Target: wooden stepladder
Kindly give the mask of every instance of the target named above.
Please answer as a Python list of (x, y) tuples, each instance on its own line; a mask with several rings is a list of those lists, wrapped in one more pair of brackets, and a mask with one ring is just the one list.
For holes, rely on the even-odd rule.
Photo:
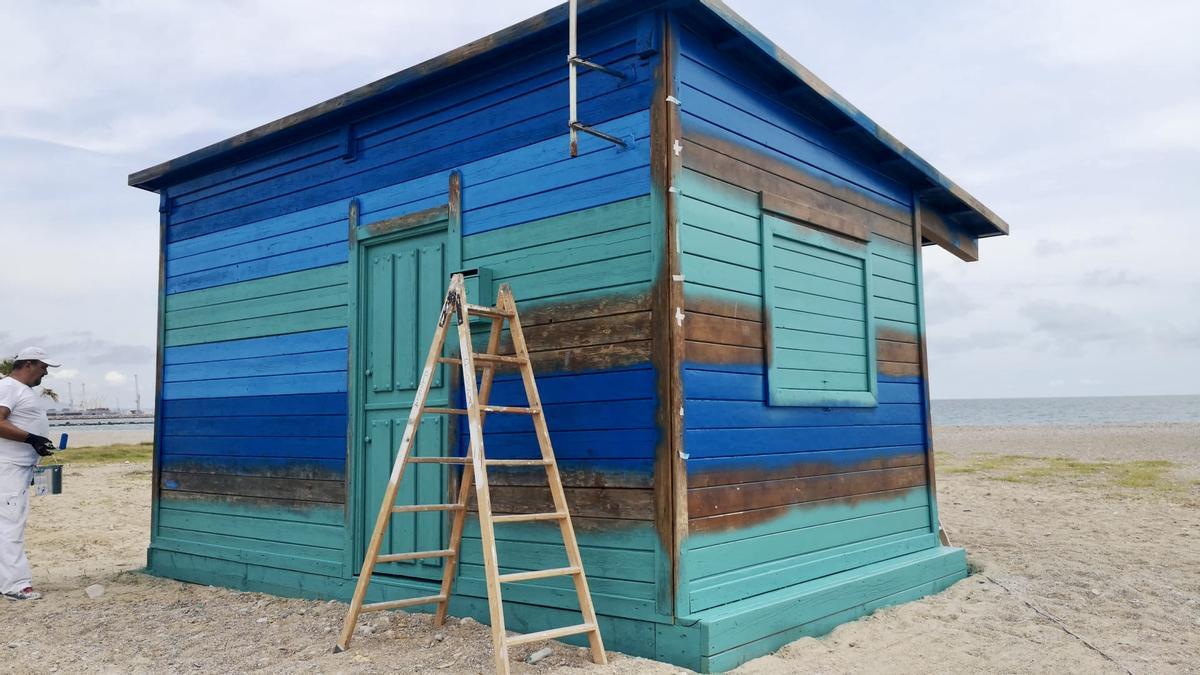
[[(607, 664), (606, 656), (525, 341), (513, 296), (507, 284), (500, 286), (494, 308), (469, 304), (462, 274), (454, 274), (451, 279), (434, 336), (349, 609), (335, 651), (347, 650), (361, 612), (387, 610), (436, 603), (435, 626), (445, 623), (473, 483), (475, 489), (497, 673), (508, 673), (508, 647), (520, 644), (587, 633), (593, 662)], [(504, 622), (501, 584), (570, 575), (574, 580), (583, 623), (507, 638)], [(568, 567), (500, 574), (493, 525), (529, 521), (558, 521), (568, 561)], [(487, 473), (488, 466), (539, 466), (545, 469), (554, 506), (554, 512), (492, 516)], [(365, 595), (376, 564), (438, 557), (447, 559), (438, 595), (364, 604)], [(455, 513), (447, 549), (397, 554), (379, 554), (392, 513), (447, 511)], [(464, 469), (454, 504), (395, 505), (395, 501), (405, 469), (409, 463), (436, 463), (470, 465), (470, 470)], [(485, 459), (482, 427), (486, 413), (530, 415), (540, 449), (541, 459)], [(414, 456), (413, 445), (423, 414), (465, 415), (468, 419), (470, 443), (465, 457)], [(436, 366), (440, 363), (461, 365), (466, 406), (462, 409), (425, 407)], [(529, 407), (488, 405), (496, 368), (503, 363), (519, 367)], [(471, 317), (490, 319), (491, 325), (486, 353), (474, 353), (470, 328)], [(460, 358), (441, 357), (451, 318), (457, 323)], [(507, 319), (515, 355), (498, 355), (502, 328)], [(475, 370), (481, 371), (477, 389)]]

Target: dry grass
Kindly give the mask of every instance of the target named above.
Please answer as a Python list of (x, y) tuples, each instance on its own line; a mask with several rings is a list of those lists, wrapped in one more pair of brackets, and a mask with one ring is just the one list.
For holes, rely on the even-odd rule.
[(988, 479), (1006, 482), (1032, 484), (1064, 481), (1087, 486), (1122, 489), (1165, 496), (1184, 493), (1191, 486), (1189, 482), (1176, 479), (1172, 474), (1179, 466), (1168, 460), (1091, 461), (1062, 457), (1042, 457), (1019, 455), (980, 454), (962, 458), (945, 455), (938, 471), (950, 474), (976, 474)]
[(152, 459), (154, 443), (141, 443), (139, 444), (119, 444), (73, 449), (69, 448), (56, 454), (51, 458), (43, 459), (42, 465), (58, 463), (70, 466), (86, 466), (130, 462), (146, 462)]

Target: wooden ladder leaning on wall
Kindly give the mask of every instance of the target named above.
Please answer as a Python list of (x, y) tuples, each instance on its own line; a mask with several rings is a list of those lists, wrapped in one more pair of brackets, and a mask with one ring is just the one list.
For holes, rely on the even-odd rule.
[[(515, 303), (507, 283), (499, 288), (495, 308), (468, 304), (463, 275), (455, 274), (451, 279), (434, 336), (349, 609), (335, 651), (347, 650), (361, 612), (386, 610), (437, 603), (434, 625), (444, 624), (457, 565), (471, 488), (474, 483), (485, 567), (496, 672), (508, 674), (509, 646), (587, 633), (593, 661), (602, 665), (607, 661), (582, 562)], [(583, 620), (581, 624), (510, 637), (506, 635), (502, 605), (501, 584), (560, 576), (573, 577)], [(559, 523), (569, 566), (500, 575), (494, 536), (494, 524), (551, 520)], [(545, 468), (554, 505), (554, 512), (492, 516), (487, 475), (488, 466), (539, 466)], [(363, 604), (375, 564), (438, 557), (446, 559), (440, 590), (437, 595)], [(455, 512), (448, 549), (398, 554), (379, 554), (392, 513), (447, 511)], [(447, 504), (394, 505), (405, 468), (411, 463), (470, 464), (471, 470), (463, 470), (456, 502)], [(489, 460), (484, 457), (483, 422), (486, 413), (519, 414), (531, 416), (542, 458)], [(464, 415), (468, 418), (470, 442), (466, 457), (414, 456), (413, 447), (418, 426), (424, 414)], [(462, 366), (465, 409), (425, 407), (435, 368), (440, 362)], [(515, 364), (521, 373), (529, 407), (487, 405), (497, 367), (502, 364)], [(474, 353), (470, 328), (471, 316), (492, 320), (486, 353)], [(460, 348), (460, 358), (441, 357), (452, 317), (456, 321)], [(497, 354), (504, 321), (508, 321), (515, 355)], [(481, 370), (480, 383), (476, 390), (476, 369)]]

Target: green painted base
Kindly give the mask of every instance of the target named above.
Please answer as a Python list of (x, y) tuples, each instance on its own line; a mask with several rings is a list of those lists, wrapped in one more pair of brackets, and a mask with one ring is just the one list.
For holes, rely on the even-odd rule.
[(660, 630), (657, 648), (662, 659), (706, 673), (726, 671), (803, 637), (823, 635), (842, 623), (867, 615), (880, 608), (913, 600), (941, 591), (968, 575), (965, 552), (959, 548), (937, 547), (825, 577), (718, 607), (683, 618), (674, 626), (668, 627), (670, 636)]
[[(840, 624), (868, 614), (882, 607), (910, 601), (939, 591), (968, 576), (963, 549), (938, 547), (833, 575), (694, 614), (671, 624), (600, 615), (600, 623), (606, 649), (681, 665), (704, 673), (726, 671), (800, 638), (825, 634)], [(281, 569), (150, 547), (148, 555), (149, 573), (189, 582), (300, 598), (349, 600), (355, 587), (352, 579)], [(515, 632), (532, 632), (579, 622), (578, 612), (518, 602), (505, 601), (505, 625)], [(435, 584), (376, 576), (368, 592), (368, 602), (435, 594)], [(450, 614), (489, 623), (487, 598), (455, 595), (451, 601)], [(584, 646), (582, 635), (563, 641)], [(431, 607), (412, 611), (433, 611)]]

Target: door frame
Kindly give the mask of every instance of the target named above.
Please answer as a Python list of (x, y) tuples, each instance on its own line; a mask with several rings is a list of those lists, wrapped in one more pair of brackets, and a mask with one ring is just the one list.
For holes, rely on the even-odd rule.
[[(397, 216), (381, 218), (367, 224), (360, 222), (361, 203), (358, 199), (350, 199), (348, 225), (349, 268), (347, 395), (348, 415), (345, 480), (346, 498), (344, 511), (343, 578), (349, 580), (358, 576), (363, 562), (358, 553), (365, 546), (369, 533), (365, 516), (378, 511), (378, 504), (365, 504), (366, 483), (356, 450), (364, 432), (362, 380), (360, 374), (365, 353), (365, 336), (360, 334), (362, 314), (359, 297), (365, 283), (362, 277), (366, 269), (363, 260), (373, 246), (444, 231), (447, 269), (452, 272), (462, 268), (461, 204), (460, 174), (456, 171), (449, 175), (449, 199), (447, 203)], [(447, 434), (453, 429), (453, 425), (447, 425)], [(425, 350), (419, 348), (418, 353), (424, 355)]]

